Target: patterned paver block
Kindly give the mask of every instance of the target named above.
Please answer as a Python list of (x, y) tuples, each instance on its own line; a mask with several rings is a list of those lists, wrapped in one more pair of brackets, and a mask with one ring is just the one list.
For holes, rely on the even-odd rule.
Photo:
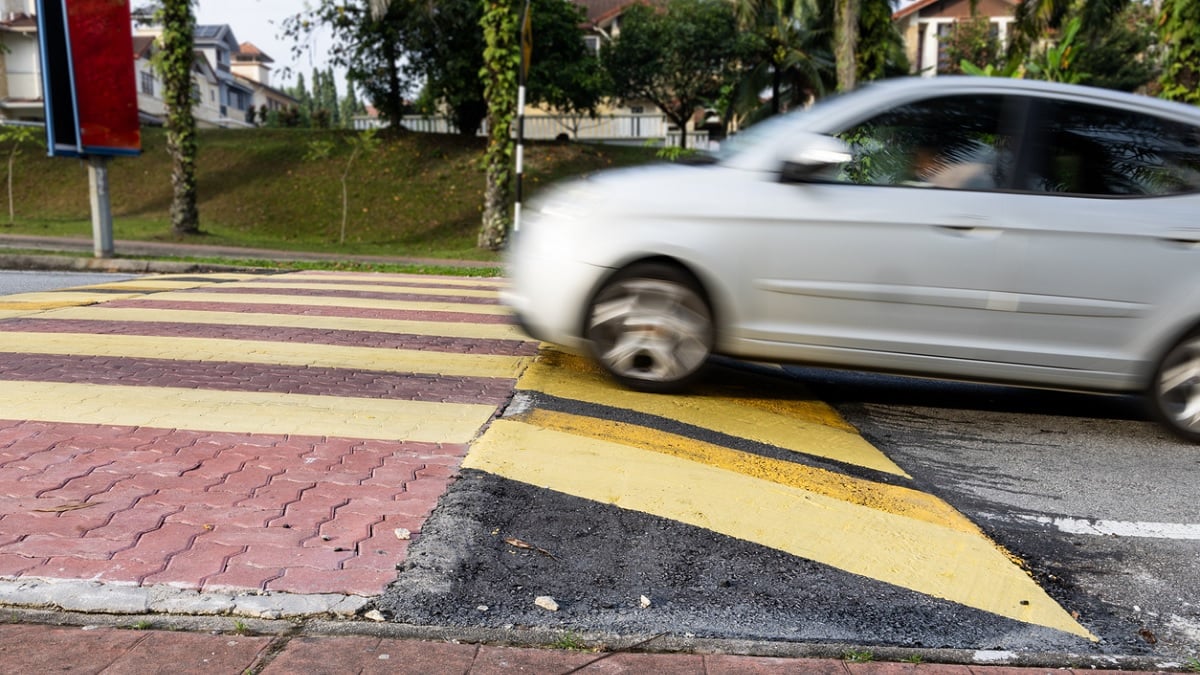
[(458, 469), (470, 438), (511, 397), (516, 375), (537, 348), (522, 337), (497, 299), (500, 280), (343, 273), (300, 273), (262, 277), (214, 277), (212, 282), (127, 285), (117, 292), (48, 297), (43, 308), (0, 317), (0, 417), (0, 467), (0, 579), (83, 579), (207, 591), (375, 595), (387, 585)]

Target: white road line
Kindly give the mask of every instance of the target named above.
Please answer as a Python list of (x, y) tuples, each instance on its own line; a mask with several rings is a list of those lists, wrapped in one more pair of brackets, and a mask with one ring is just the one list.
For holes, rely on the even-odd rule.
[(1140, 522), (1041, 516), (988, 514), (984, 512), (981, 517), (989, 520), (1030, 522), (1051, 527), (1065, 533), (1074, 534), (1181, 540), (1200, 540), (1200, 524)]

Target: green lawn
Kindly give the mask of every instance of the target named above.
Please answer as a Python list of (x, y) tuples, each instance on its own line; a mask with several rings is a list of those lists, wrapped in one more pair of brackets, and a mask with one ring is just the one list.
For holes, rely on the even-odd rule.
[[(198, 177), (199, 209), (203, 234), (179, 240), (171, 232), (168, 210), (171, 202), (170, 165), (162, 129), (144, 129), (142, 156), (112, 160), (109, 173), (115, 239), (179, 241), (218, 245), (285, 250), (493, 261), (497, 254), (475, 247), (483, 202), (484, 176), (481, 166), (485, 139), (414, 133), (386, 136), (378, 152), (360, 157), (350, 166), (346, 242), (339, 244), (342, 215), (341, 178), (351, 154), (346, 131), (294, 129), (201, 130)], [(7, 192), (0, 183), (0, 233), (92, 237), (86, 164), (78, 160), (46, 157), (43, 147), (25, 146), (15, 160), (12, 180), (14, 217), (10, 223)], [(557, 180), (605, 168), (655, 161), (653, 150), (640, 147), (537, 143), (525, 146), (525, 195)], [(327, 160), (306, 160), (312, 141), (332, 141), (336, 147)], [(7, 159), (10, 147), (0, 148), (0, 158)]]

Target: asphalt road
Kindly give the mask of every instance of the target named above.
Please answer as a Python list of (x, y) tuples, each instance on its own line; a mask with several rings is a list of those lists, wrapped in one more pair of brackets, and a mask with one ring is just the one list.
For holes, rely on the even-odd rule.
[(0, 295), (45, 291), (95, 284), (108, 283), (136, 278), (136, 275), (126, 275), (105, 273), (71, 272), (22, 271), (0, 270)]
[(1200, 469), (1200, 447), (1177, 440), (1145, 417), (1139, 400), (1132, 397), (1105, 397), (929, 382), (818, 371), (796, 371), (806, 381), (823, 383), (819, 388), (873, 442), (917, 478), (930, 491), (949, 502), (985, 529), (996, 541), (1026, 560), (1039, 580), (1071, 604), (1110, 614), (1116, 621), (1110, 640), (1172, 647), (1183, 652), (1200, 650), (1200, 517), (1200, 488), (1195, 479)]

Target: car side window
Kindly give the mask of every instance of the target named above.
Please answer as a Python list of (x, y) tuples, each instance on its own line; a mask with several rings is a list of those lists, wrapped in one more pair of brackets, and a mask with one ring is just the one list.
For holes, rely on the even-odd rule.
[(977, 95), (960, 95), (927, 99), (900, 106), (835, 134), (850, 146), (852, 160), (838, 167), (828, 177), (832, 181), (866, 185), (890, 185), (975, 190), (997, 189), (1006, 186), (1011, 167), (1010, 139), (1003, 126), (1004, 97)]
[(1031, 137), (1030, 156), (1022, 187), (1031, 191), (1097, 196), (1151, 196), (1200, 191), (1200, 128), (1171, 120), (1133, 111), (1075, 102), (1044, 102)]

